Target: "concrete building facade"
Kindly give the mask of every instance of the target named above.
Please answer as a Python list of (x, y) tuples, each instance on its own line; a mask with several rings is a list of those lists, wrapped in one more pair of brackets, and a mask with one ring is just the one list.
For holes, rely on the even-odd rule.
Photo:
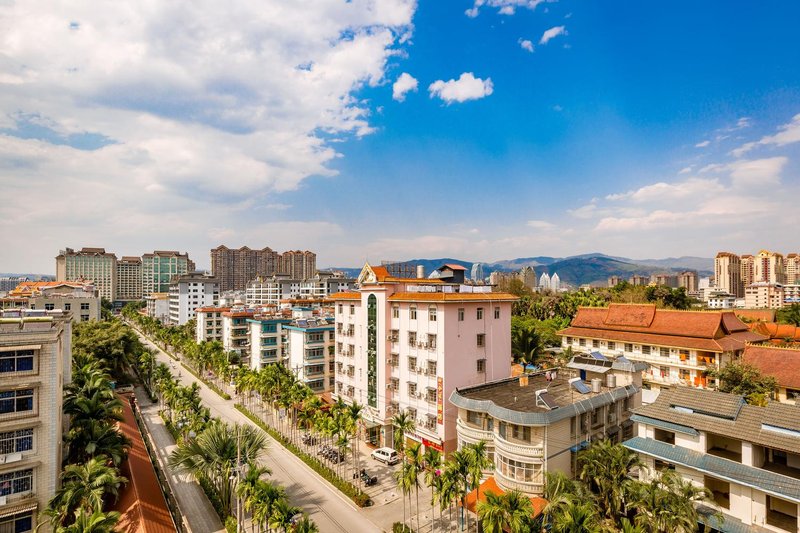
[(175, 277), (170, 285), (169, 296), (169, 322), (178, 325), (182, 325), (195, 317), (195, 310), (200, 307), (217, 306), (219, 297), (219, 284), (217, 280), (202, 273), (197, 272)]
[(292, 323), (283, 325), (283, 329), (286, 333), (288, 343), (287, 366), (294, 372), (298, 379), (308, 385), (314, 393), (319, 394), (333, 390), (335, 382), (335, 317), (309, 317), (295, 319)]
[(757, 282), (745, 287), (745, 308), (752, 309), (766, 308), (773, 309), (778, 309), (784, 306), (784, 288), (782, 284), (763, 282)]
[(77, 251), (70, 248), (61, 251), (56, 258), (56, 281), (92, 281), (98, 291), (100, 297), (112, 301), (117, 297), (117, 259), (115, 254), (106, 252), (104, 248), (89, 248), (85, 247)]
[(358, 279), (359, 289), (354, 292), (331, 295), (335, 305), (336, 331), (336, 383), (333, 396), (348, 402), (355, 401), (364, 406), (368, 440), (378, 446), (393, 446), (391, 416), (402, 411), (410, 414), (416, 422), (416, 432), (404, 437), (448, 453), (456, 448), (456, 408), (446, 402), (450, 393), (457, 388), (483, 383), (510, 375), (511, 357), (510, 331), (511, 305), (517, 298), (510, 294), (490, 292), (491, 288), (444, 283), (440, 280), (392, 278), (384, 268), (365, 265)]
[(143, 296), (142, 289), (142, 259), (135, 256), (124, 256), (117, 261), (117, 286), (115, 300), (122, 301), (137, 301), (142, 300)]
[(174, 276), (183, 275), (195, 271), (195, 265), (186, 252), (182, 254), (177, 251), (156, 251), (144, 254), (141, 259), (142, 293), (144, 297), (156, 293), (169, 292), (169, 286)]
[(64, 426), (62, 411), (63, 386), (71, 381), (71, 322), (66, 314), (53, 312), (20, 310), (7, 310), (0, 313), (0, 460), (0, 530), (23, 533), (35, 530), (38, 522), (46, 522), (41, 531), (50, 531), (49, 525), (42, 513), (58, 487), (62, 456), (62, 437)]
[(729, 252), (719, 252), (715, 258), (715, 279), (716, 287), (737, 297), (743, 297), (744, 293), (742, 280), (741, 263), (739, 256)]
[(319, 272), (310, 279), (294, 279), (286, 275), (277, 275), (267, 278), (260, 277), (247, 284), (245, 300), (246, 304), (250, 306), (277, 305), (283, 300), (306, 299), (324, 299), (338, 292), (345, 292), (354, 288), (356, 280), (352, 278), (340, 277), (328, 272)]

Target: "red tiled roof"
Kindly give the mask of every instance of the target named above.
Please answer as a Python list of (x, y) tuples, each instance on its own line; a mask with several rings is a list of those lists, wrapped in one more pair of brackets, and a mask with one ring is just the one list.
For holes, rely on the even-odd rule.
[(128, 457), (122, 467), (122, 474), (130, 481), (121, 492), (120, 497), (112, 509), (120, 512), (122, 516), (114, 531), (126, 533), (170, 533), (176, 530), (153, 467), (134, 417), (129, 396), (119, 395), (123, 405), (123, 421), (119, 423), (120, 430), (133, 442)]
[(196, 313), (219, 312), (228, 312), (232, 309), (229, 307), (200, 307), (195, 310)]
[(357, 292), (339, 292), (334, 294), (333, 294), (328, 297), (332, 300), (361, 300), (361, 294)]
[(750, 331), (732, 312), (726, 311), (713, 312), (681, 311), (656, 309), (655, 305), (635, 304), (612, 304), (607, 308), (581, 307), (569, 327), (558, 333), (562, 336), (588, 337), (616, 341), (695, 349), (717, 352), (743, 349), (746, 342), (756, 342), (765, 340), (764, 336)]
[[(506, 492), (498, 486), (493, 476), (489, 476), (485, 481), (480, 484), (479, 488), (470, 492), (466, 497), (466, 506), (468, 510), (474, 513), (476, 508), (476, 502), (480, 495), (480, 501), (486, 501), (485, 493), (490, 492), (499, 496)], [(541, 514), (548, 502), (545, 498), (535, 497), (530, 497), (533, 508), (533, 513), (532, 517), (536, 517)]]
[(781, 324), (773, 322), (758, 322), (750, 325), (752, 331), (768, 337), (772, 340), (781, 341), (788, 340), (791, 342), (800, 342), (800, 328), (790, 324)]
[(438, 269), (446, 268), (445, 267), (455, 271), (466, 271), (467, 269), (461, 265), (448, 263), (443, 265)]
[(792, 348), (785, 348), (766, 345), (747, 345), (742, 356), (742, 361), (755, 367), (763, 374), (775, 377), (781, 387), (800, 389), (800, 349)]
[(738, 318), (754, 321), (774, 322), (776, 313), (774, 309), (736, 309), (734, 312)]
[(386, 278), (390, 276), (388, 271), (386, 267), (382, 266), (370, 266), (371, 270), (375, 273), (376, 279), (380, 282), (385, 281)]

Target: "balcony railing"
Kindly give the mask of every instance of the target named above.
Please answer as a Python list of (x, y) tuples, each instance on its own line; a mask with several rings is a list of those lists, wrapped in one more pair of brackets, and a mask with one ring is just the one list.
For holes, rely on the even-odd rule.
[(544, 458), (544, 448), (542, 444), (529, 444), (513, 443), (497, 435), (495, 438), (495, 446), (498, 451), (505, 452), (504, 455), (510, 454), (527, 460), (532, 457), (535, 458)]
[(457, 433), (465, 440), (471, 441), (473, 444), (481, 441), (486, 441), (491, 444), (493, 442), (494, 436), (493, 432), (475, 428), (469, 425), (460, 418), (457, 421)]
[(544, 491), (544, 483), (540, 481), (538, 482), (531, 482), (519, 481), (506, 476), (496, 469), (494, 471), (495, 478), (502, 489), (509, 490), (517, 490), (530, 495), (542, 495)]

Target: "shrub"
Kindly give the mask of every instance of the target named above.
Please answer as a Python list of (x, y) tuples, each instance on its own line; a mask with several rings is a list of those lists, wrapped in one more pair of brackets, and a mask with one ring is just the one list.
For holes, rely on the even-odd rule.
[(395, 522), (392, 527), (392, 533), (414, 533), (413, 529), (407, 525), (403, 524), (399, 522)]
[(351, 498), (355, 504), (361, 507), (371, 506), (372, 502), (367, 494), (351, 483), (344, 480), (335, 473), (336, 472), (315, 458), (307, 454), (292, 443), (280, 433), (266, 424), (246, 408), (240, 404), (236, 404), (235, 407), (257, 425), (277, 441), (299, 458), (306, 464), (344, 494)]
[(229, 516), (225, 521), (225, 525), (226, 533), (237, 533), (238, 528), (237, 527), (237, 523), (236, 519), (232, 516)]

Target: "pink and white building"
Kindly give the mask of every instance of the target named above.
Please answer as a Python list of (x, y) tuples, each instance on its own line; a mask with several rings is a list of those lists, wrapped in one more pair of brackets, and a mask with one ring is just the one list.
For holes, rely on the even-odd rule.
[(406, 437), (445, 452), (454, 451), (457, 445), (457, 408), (446, 401), (455, 389), (508, 377), (511, 371), (511, 307), (516, 298), (511, 294), (492, 292), (490, 287), (449, 283), (441, 279), (416, 279), (391, 277), (385, 268), (366, 264), (359, 276), (357, 290), (330, 295), (335, 304), (336, 335), (334, 397), (363, 405), (368, 441), (379, 446), (393, 446), (392, 416), (404, 410), (414, 418), (417, 429)]

